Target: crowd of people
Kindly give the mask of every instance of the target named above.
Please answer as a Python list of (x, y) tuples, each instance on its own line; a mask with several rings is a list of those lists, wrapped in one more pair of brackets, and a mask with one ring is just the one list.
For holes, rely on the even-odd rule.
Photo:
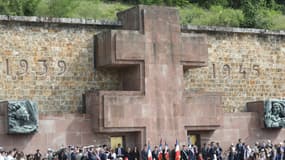
[(155, 146), (151, 149), (150, 145), (144, 145), (143, 149), (139, 151), (137, 147), (130, 148), (130, 147), (123, 148), (120, 143), (114, 150), (106, 145), (95, 147), (93, 145), (84, 147), (74, 146), (61, 147), (60, 149), (55, 151), (49, 148), (44, 154), (38, 149), (35, 153), (26, 155), (16, 149), (7, 152), (2, 148), (0, 148), (0, 160), (223, 160), (221, 159), (230, 160), (285, 160), (284, 152), (285, 150), (285, 141), (282, 143), (273, 145), (270, 140), (261, 143), (257, 142), (252, 146), (244, 143), (240, 138), (236, 144), (232, 144), (229, 148), (224, 151), (220, 146), (218, 142), (204, 143), (202, 147), (197, 146), (192, 144), (184, 145), (180, 146), (176, 144), (173, 149), (169, 148), (167, 144), (163, 145)]
[(233, 144), (230, 146), (227, 154), (228, 160), (256, 160), (254, 159), (261, 160), (285, 160), (284, 152), (285, 150), (285, 139), (284, 142), (280, 142), (279, 144), (274, 144), (269, 140), (261, 142), (257, 142), (252, 146), (241, 141), (243, 140), (239, 139), (237, 144), (235, 145)]

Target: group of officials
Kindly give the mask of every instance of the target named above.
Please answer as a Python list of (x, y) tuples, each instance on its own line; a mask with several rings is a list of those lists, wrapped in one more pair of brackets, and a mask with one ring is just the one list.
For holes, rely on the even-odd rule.
[(234, 145), (233, 143), (229, 148), (229, 149), (223, 152), (223, 150), (218, 143), (213, 142), (206, 144), (206, 143), (200, 148), (192, 144), (179, 146), (176, 142), (175, 148), (170, 149), (167, 144), (163, 145), (155, 146), (151, 149), (150, 145), (144, 145), (143, 149), (140, 152), (137, 147), (129, 148), (131, 147), (123, 148), (121, 144), (118, 144), (114, 150), (106, 145), (96, 147), (92, 146), (94, 145), (82, 147), (76, 146), (61, 147), (58, 151), (54, 151), (48, 148), (47, 153), (42, 153), (38, 149), (35, 154), (30, 154), (26, 155), (22, 152), (20, 152), (15, 149), (11, 151), (6, 152), (2, 149), (0, 149), (0, 160), (223, 160), (221, 159), (230, 160), (285, 160), (284, 152), (285, 150), (285, 141), (282, 143), (274, 145), (269, 141), (261, 143), (255, 143), (255, 145), (251, 147), (240, 140)]
[(285, 141), (278, 144), (272, 144), (270, 140), (264, 141), (260, 143), (261, 142), (257, 142), (252, 146), (251, 146), (241, 141), (243, 140), (239, 139), (237, 144), (236, 145), (232, 144), (229, 148), (227, 155), (228, 160), (285, 160), (284, 152), (285, 150)]

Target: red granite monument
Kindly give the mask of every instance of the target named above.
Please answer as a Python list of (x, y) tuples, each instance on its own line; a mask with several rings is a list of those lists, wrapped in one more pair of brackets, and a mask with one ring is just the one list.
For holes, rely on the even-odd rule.
[[(187, 132), (209, 132), (213, 131), (220, 126), (222, 116), (221, 97), (219, 93), (190, 92), (185, 92), (183, 84), (183, 70), (206, 66), (208, 59), (206, 36), (201, 34), (184, 34), (180, 32), (180, 25), (178, 11), (174, 8), (151, 6), (153, 7), (138, 6), (118, 14), (119, 20), (122, 22), (123, 30), (110, 30), (100, 33), (95, 36), (95, 51), (96, 67), (112, 68), (116, 68), (120, 71), (122, 78), (122, 90), (118, 91), (93, 91), (86, 94), (86, 98), (87, 112), (92, 114), (91, 118), (93, 122), (93, 129), (95, 133), (113, 134), (125, 136), (127, 143), (134, 144), (141, 146), (148, 141), (157, 142), (162, 138), (170, 144), (174, 144), (176, 139), (185, 142), (187, 139)], [(133, 133), (132, 142), (128, 141), (128, 137), (129, 133)]]

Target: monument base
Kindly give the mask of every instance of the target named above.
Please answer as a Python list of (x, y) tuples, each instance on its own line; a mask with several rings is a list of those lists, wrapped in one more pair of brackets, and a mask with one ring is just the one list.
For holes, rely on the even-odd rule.
[[(39, 131), (30, 135), (10, 135), (6, 134), (4, 121), (5, 117), (1, 114), (0, 119), (1, 120), (0, 127), (0, 137), (1, 145), (6, 151), (16, 147), (20, 150), (22, 150), (26, 153), (34, 153), (37, 148), (44, 152), (49, 148), (58, 149), (62, 146), (73, 145), (77, 145), (81, 146), (90, 145), (98, 146), (104, 144), (111, 145), (111, 137), (115, 136), (116, 137), (123, 136), (123, 143), (124, 147), (130, 146), (131, 147), (136, 145), (140, 146), (137, 137), (139, 137), (138, 133), (131, 132), (111, 134), (98, 134), (91, 130), (91, 120), (88, 114), (59, 114), (55, 115), (40, 115), (40, 124)], [(219, 142), (225, 151), (229, 147), (231, 143), (237, 143), (238, 138), (242, 138), (242, 140), (249, 144), (253, 144), (257, 141), (262, 141), (268, 139), (272, 140), (273, 143), (279, 143), (285, 139), (285, 129), (262, 129), (259, 125), (259, 118), (257, 113), (244, 112), (240, 113), (225, 113), (222, 125), (217, 129), (213, 131), (197, 130), (189, 132), (190, 134), (194, 132), (200, 136), (200, 144), (207, 143), (212, 141)], [(159, 145), (159, 142), (150, 142), (152, 146), (155, 145)], [(179, 142), (182, 144), (186, 144), (187, 139), (183, 142)], [(170, 148), (175, 144), (169, 144)]]

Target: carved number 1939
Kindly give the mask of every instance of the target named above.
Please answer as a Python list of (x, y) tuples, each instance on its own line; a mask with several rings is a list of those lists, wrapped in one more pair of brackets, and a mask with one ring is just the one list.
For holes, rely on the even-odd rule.
[[(39, 59), (41, 60), (38, 60), (36, 65), (37, 67), (36, 75), (43, 75), (47, 74), (48, 70), (48, 61), (44, 59)], [(19, 62), (19, 69), (20, 70), (16, 71), (16, 75), (20, 76), (25, 74), (28, 73), (29, 69), (29, 64), (27, 60), (25, 59), (21, 59)], [(59, 69), (59, 73), (58, 71), (57, 75), (61, 75), (65, 73), (67, 69), (67, 66), (65, 61), (64, 60), (60, 60), (58, 61), (57, 62), (57, 66)], [(10, 68), (10, 63), (9, 59), (6, 59), (5, 64), (6, 62), (6, 73), (7, 75), (11, 75), (12, 73), (10, 72), (12, 72)]]

